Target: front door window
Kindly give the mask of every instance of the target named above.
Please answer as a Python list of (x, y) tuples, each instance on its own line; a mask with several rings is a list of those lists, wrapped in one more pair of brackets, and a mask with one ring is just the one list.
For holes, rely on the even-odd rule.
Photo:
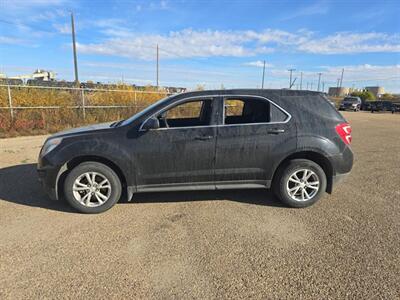
[(159, 119), (161, 128), (171, 128), (190, 127), (205, 126), (210, 125), (212, 116), (212, 99), (206, 99), (202, 100), (195, 100), (182, 103), (175, 106), (157, 115), (158, 120)]

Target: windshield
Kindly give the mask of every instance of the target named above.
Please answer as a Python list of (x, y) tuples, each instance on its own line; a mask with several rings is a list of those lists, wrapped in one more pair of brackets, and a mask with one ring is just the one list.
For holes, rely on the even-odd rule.
[(169, 96), (167, 97), (166, 97), (157, 101), (136, 114), (125, 120), (123, 122), (121, 125), (125, 125), (130, 123), (138, 118), (139, 118), (158, 105), (162, 102), (163, 102), (172, 97), (174, 96)]
[(358, 98), (346, 98), (342, 101), (345, 103), (358, 103)]

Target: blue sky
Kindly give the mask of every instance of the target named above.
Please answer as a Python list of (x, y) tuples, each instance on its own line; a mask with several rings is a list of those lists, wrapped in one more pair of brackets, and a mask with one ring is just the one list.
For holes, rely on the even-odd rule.
[(334, 86), (342, 68), (345, 68), (344, 85), (359, 87), (378, 84), (393, 92), (400, 92), (400, 1), (233, 1), (189, 1), (185, 0), (139, 1), (115, 0), (111, 1), (35, 0), (0, 0), (0, 71), (10, 76), (30, 73), (37, 68), (53, 70), (59, 79), (73, 80), (73, 68), (70, 29), (70, 12), (74, 11), (76, 24), (80, 80), (111, 82), (122, 81), (143, 85), (155, 83), (155, 70), (156, 44), (160, 46), (160, 84), (167, 86), (182, 86), (192, 88), (200, 84), (208, 88), (259, 87), (261, 83), (262, 61), (267, 60), (265, 86), (273, 88), (288, 87), (289, 68), (295, 68), (296, 87), (303, 71), (303, 89), (308, 84), (316, 89), (318, 78), (317, 73), (321, 72), (325, 87)]

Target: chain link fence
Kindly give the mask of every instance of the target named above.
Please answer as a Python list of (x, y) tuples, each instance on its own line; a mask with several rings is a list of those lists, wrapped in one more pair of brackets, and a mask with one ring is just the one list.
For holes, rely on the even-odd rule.
[(51, 132), (92, 123), (104, 122), (127, 118), (160, 99), (170, 95), (170, 93), (152, 89), (136, 90), (132, 87), (122, 85), (115, 89), (81, 88), (63, 87), (24, 86), (18, 85), (0, 85), (0, 137), (28, 134)]

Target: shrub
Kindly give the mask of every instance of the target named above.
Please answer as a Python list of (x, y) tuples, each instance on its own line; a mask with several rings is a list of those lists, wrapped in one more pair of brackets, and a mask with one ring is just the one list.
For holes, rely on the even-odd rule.
[[(0, 138), (10, 136), (21, 135), (42, 134), (56, 132), (68, 128), (94, 123), (124, 119), (134, 114), (158, 100), (166, 96), (166, 92), (158, 92), (149, 87), (144, 90), (139, 92), (134, 90), (131, 86), (122, 85), (112, 90), (84, 90), (85, 114), (84, 118), (82, 105), (83, 103), (82, 90), (71, 89), (67, 90), (63, 89), (44, 89), (29, 87), (11, 87), (12, 103), (13, 107), (15, 107), (13, 120), (11, 117), (8, 101), (8, 92), (6, 87), (0, 87), (0, 107), (4, 107), (0, 110)], [(101, 108), (95, 106), (126, 106), (128, 107)], [(31, 109), (27, 107), (48, 107), (42, 108)], [(52, 106), (58, 108), (49, 108)]]

